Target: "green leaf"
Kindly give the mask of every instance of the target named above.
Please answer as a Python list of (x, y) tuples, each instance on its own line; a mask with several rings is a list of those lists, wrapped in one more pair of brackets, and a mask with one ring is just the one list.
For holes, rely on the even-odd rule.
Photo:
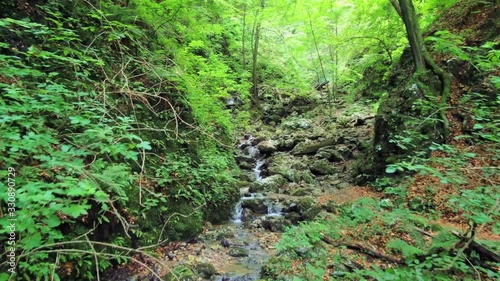
[(70, 196), (76, 196), (74, 197), (80, 196), (84, 196), (93, 194), (96, 192), (97, 188), (96, 184), (92, 181), (87, 179), (84, 179), (78, 183), (78, 187), (72, 187), (67, 191), (67, 195)]
[(484, 128), (484, 126), (480, 124), (476, 124), (478, 123), (474, 124), (473, 129), (479, 130)]
[(387, 173), (391, 173), (389, 174), (394, 173), (397, 171), (397, 167), (395, 166), (391, 166), (393, 165), (389, 166), (388, 166), (385, 171)]
[(493, 220), (493, 219), (484, 213), (478, 213), (480, 214), (476, 214), (468, 216), (471, 219), (476, 223), (479, 224), (486, 224), (494, 221)]
[(87, 209), (90, 207), (87, 205), (78, 205), (74, 204), (70, 206), (64, 208), (60, 211), (67, 215), (72, 217), (75, 218), (79, 217), (81, 215), (87, 214)]
[(142, 148), (146, 150), (151, 150), (152, 148), (150, 142), (144, 141), (137, 145), (138, 148)]
[(100, 190), (98, 190), (94, 195), (94, 199), (99, 202), (105, 202), (107, 201), (109, 197), (107, 196), (109, 195), (104, 192)]
[(83, 126), (87, 125), (91, 123), (91, 120), (85, 118), (81, 116), (73, 116), (68, 118), (71, 120), (71, 124), (79, 124)]
[(23, 247), (25, 250), (29, 250), (39, 246), (42, 244), (42, 240), (41, 233), (37, 232), (38, 233), (34, 233), (25, 237), (21, 241), (21, 243), (25, 243), (25, 246)]
[(60, 219), (55, 215), (53, 215), (49, 217), (44, 219), (43, 222), (47, 224), (47, 226), (52, 228), (55, 227), (59, 226), (61, 223)]

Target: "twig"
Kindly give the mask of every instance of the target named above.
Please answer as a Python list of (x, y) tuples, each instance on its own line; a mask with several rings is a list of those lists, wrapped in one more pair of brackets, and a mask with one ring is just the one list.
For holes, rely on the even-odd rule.
[(85, 235), (85, 239), (86, 239), (93, 253), (94, 259), (95, 260), (96, 274), (97, 280), (100, 281), (100, 279), (99, 266), (97, 253), (90, 240), (89, 240), (87, 235)]
[(429, 237), (434, 238), (434, 235), (429, 232), (426, 231), (420, 228), (416, 227), (415, 228), (416, 230), (420, 232), (424, 235)]

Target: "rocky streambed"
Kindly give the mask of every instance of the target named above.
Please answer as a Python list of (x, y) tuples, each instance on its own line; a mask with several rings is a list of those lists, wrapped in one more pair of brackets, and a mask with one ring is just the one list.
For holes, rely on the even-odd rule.
[[(261, 279), (261, 270), (269, 259), (275, 254), (275, 244), (286, 227), (323, 216), (333, 211), (338, 203), (363, 192), (354, 184), (361, 181), (355, 170), (354, 159), (361, 154), (370, 140), (373, 128), (373, 120), (368, 112), (360, 116), (361, 108), (351, 110), (358, 115), (352, 115), (347, 108), (338, 110), (332, 115), (326, 114), (324, 109), (318, 108), (310, 112), (292, 111), (279, 122), (273, 121), (258, 126), (254, 132), (243, 135), (237, 142), (237, 151), (236, 160), (242, 171), (241, 180), (240, 199), (234, 208), (232, 217), (227, 223), (220, 225), (207, 224), (199, 237), (189, 242), (174, 242), (159, 250), (165, 257), (164, 262), (165, 268), (173, 269), (174, 274), (159, 270), (158, 274), (166, 280), (215, 280), (220, 281), (257, 280)], [(113, 280), (156, 280), (149, 272), (130, 278)]]

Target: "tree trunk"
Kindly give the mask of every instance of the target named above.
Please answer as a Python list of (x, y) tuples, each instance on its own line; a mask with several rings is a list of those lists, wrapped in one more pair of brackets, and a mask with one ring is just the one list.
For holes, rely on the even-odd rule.
[(417, 72), (420, 71), (425, 70), (425, 65), (424, 54), (425, 50), (424, 41), (418, 24), (418, 20), (415, 11), (414, 7), (411, 0), (399, 0), (399, 4), (403, 21), (405, 25), (407, 31), (407, 35), (410, 45), (415, 66)]
[(254, 44), (252, 58), (252, 85), (253, 83), (252, 92), (252, 100), (254, 104), (258, 104), (258, 75), (257, 71), (258, 55), (258, 51), (260, 35), (260, 23), (257, 23), (254, 34)]
[[(252, 92), (252, 101), (254, 105), (258, 105), (259, 104), (258, 99), (258, 75), (257, 71), (258, 55), (258, 51), (260, 36), (261, 27), (261, 23), (259, 18), (257, 14), (256, 19), (256, 21), (254, 33), (254, 41), (252, 53), (252, 85), (253, 83)], [(261, 0), (261, 8), (262, 10), (265, 6), (265, 0)]]
[(392, 5), (393, 6), (400, 17), (401, 19), (402, 17), (402, 13), (401, 8), (398, 2), (398, 0), (390, 0), (390, 1)]
[(246, 52), (245, 46), (246, 40), (245, 42), (246, 28), (246, 13), (247, 7), (245, 3), (244, 3), (243, 10), (243, 14), (242, 33), (242, 64), (243, 70), (246, 70), (246, 56), (245, 52)]
[(399, 10), (397, 3), (394, 2), (397, 0), (390, 0), (397, 12), (401, 15), (407, 31), (407, 35), (410, 45), (415, 66), (415, 72), (422, 72), (426, 70), (426, 66), (428, 66), (430, 70), (440, 78), (442, 84), (441, 97), (441, 105), (440, 116), (444, 125), (443, 132), (444, 139), (447, 140), (449, 133), (449, 122), (446, 116), (445, 106), (450, 95), (451, 79), (450, 75), (437, 65), (425, 48), (423, 37), (418, 24), (418, 20), (411, 0), (399, 0)]

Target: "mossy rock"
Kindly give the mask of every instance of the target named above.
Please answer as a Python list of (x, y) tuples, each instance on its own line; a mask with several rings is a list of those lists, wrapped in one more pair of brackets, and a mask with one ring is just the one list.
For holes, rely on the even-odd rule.
[(247, 209), (249, 209), (254, 212), (263, 214), (267, 213), (268, 208), (266, 204), (265, 204), (267, 199), (263, 198), (254, 198), (250, 199), (244, 200), (242, 202), (242, 208)]
[(338, 171), (337, 170), (334, 165), (327, 160), (325, 159), (322, 159), (312, 162), (309, 168), (312, 173), (318, 175), (330, 175), (334, 174)]
[(212, 223), (220, 223), (226, 221), (231, 217), (231, 213), (235, 204), (239, 199), (239, 192), (241, 185), (246, 184), (243, 182), (238, 182), (233, 185), (225, 187), (224, 193), (225, 197), (219, 196), (220, 197), (215, 197), (207, 203), (207, 208), (203, 210), (204, 219)]
[(233, 247), (228, 251), (229, 256), (236, 257), (247, 257), (249, 255), (249, 251), (247, 249), (240, 247)]
[(314, 206), (308, 209), (303, 212), (302, 213), (302, 219), (307, 221), (309, 220), (313, 220), (322, 210), (323, 209), (319, 206)]
[(196, 265), (195, 264), (195, 269), (198, 274), (203, 278), (208, 279), (217, 272), (214, 266), (210, 263), (201, 263)]
[(197, 275), (193, 269), (187, 266), (183, 265), (175, 267), (174, 267), (172, 271), (165, 276), (164, 279), (166, 281), (196, 281), (201, 277)]
[(300, 188), (296, 189), (290, 192), (290, 195), (295, 196), (305, 196), (310, 194), (311, 193), (310, 190), (303, 188)]
[[(203, 214), (200, 210), (196, 210), (190, 203), (186, 202), (176, 202), (172, 203), (171, 207), (178, 215), (173, 215), (170, 220), (166, 228), (168, 237), (174, 240), (178, 240), (185, 239), (198, 235), (202, 231), (203, 225)], [(166, 218), (170, 216), (168, 213), (164, 217)]]
[(300, 199), (297, 203), (297, 206), (302, 220), (311, 220), (322, 210), (321, 206), (315, 205), (315, 201), (312, 197), (308, 196), (309, 197), (304, 197)]
[(306, 210), (310, 208), (314, 205), (314, 199), (311, 197), (310, 196), (306, 197), (300, 198), (298, 202), (297, 201), (297, 206), (300, 212), (301, 211)]
[(282, 175), (284, 178), (290, 182), (298, 183), (302, 181), (306, 183), (311, 184), (315, 183), (315, 178), (313, 174), (307, 169), (303, 170), (290, 169), (286, 169), (279, 172), (278, 174)]
[(263, 192), (278, 192), (279, 188), (286, 184), (286, 179), (281, 175), (273, 175), (271, 176), (263, 179), (259, 181), (254, 182), (249, 188), (249, 192), (253, 193), (265, 191)]

